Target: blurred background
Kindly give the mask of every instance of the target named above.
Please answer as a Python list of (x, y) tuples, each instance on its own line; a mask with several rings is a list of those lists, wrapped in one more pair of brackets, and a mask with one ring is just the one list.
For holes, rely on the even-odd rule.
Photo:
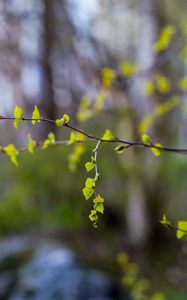
[[(179, 154), (165, 153), (155, 158), (149, 150), (132, 148), (119, 155), (114, 152), (115, 145), (101, 144), (98, 155), (98, 166), (101, 177), (97, 189), (105, 199), (105, 214), (99, 218), (99, 227), (94, 229), (88, 217), (92, 206), (91, 201), (86, 203), (81, 192), (87, 175), (84, 165), (90, 158), (95, 141), (85, 144), (50, 147), (44, 151), (38, 149), (33, 156), (24, 151), (19, 158), (19, 168), (14, 167), (6, 155), (1, 155), (0, 162), (0, 299), (22, 300), (33, 299), (98, 300), (121, 299), (182, 300), (187, 298), (187, 245), (185, 240), (177, 240), (175, 232), (165, 229), (159, 222), (165, 212), (173, 222), (186, 219), (187, 205), (186, 197), (187, 157)], [(36, 104), (43, 117), (55, 119), (67, 112), (71, 118), (71, 124), (100, 137), (107, 127), (118, 137), (130, 140), (141, 140), (141, 133), (148, 133), (153, 141), (172, 147), (187, 148), (187, 14), (187, 2), (183, 0), (54, 0), (0, 0), (0, 115), (11, 116), (16, 104), (23, 108), (25, 116), (30, 117)], [(49, 132), (54, 132), (58, 140), (67, 140), (70, 133), (69, 129), (40, 123), (34, 127), (29, 123), (23, 122), (18, 130), (13, 129), (12, 122), (2, 121), (0, 125), (1, 147), (14, 142), (19, 149), (26, 145), (28, 132), (39, 142), (45, 140)]]

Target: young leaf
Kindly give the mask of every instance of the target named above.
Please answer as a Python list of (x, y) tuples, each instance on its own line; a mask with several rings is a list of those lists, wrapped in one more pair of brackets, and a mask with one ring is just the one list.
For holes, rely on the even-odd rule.
[(94, 209), (99, 212), (103, 214), (104, 212), (104, 207), (103, 203), (97, 203), (94, 205)]
[(29, 133), (28, 138), (28, 150), (32, 155), (34, 152), (34, 150), (36, 146), (36, 141), (32, 139), (31, 135)]
[(93, 222), (97, 221), (98, 219), (97, 211), (95, 210), (91, 210), (91, 212), (89, 216), (89, 219)]
[(104, 135), (102, 137), (103, 140), (114, 140), (115, 138), (113, 134), (110, 130), (106, 129), (108, 130), (105, 130)]
[(114, 149), (116, 153), (117, 152), (118, 154), (122, 154), (125, 150), (126, 147), (125, 146), (121, 144), (122, 145), (119, 145)]
[(35, 106), (32, 116), (32, 124), (34, 125), (37, 123), (35, 122), (40, 122), (41, 117), (40, 114), (40, 113), (37, 106), (35, 104)]
[(162, 220), (160, 220), (160, 223), (166, 226), (166, 227), (170, 225), (171, 225), (171, 223), (167, 218), (165, 214), (164, 214), (162, 218)]
[(56, 125), (59, 126), (64, 126), (66, 124), (70, 121), (70, 117), (66, 114), (65, 113), (61, 119), (57, 119), (56, 121)]
[(93, 203), (94, 201), (94, 209), (99, 212), (103, 214), (104, 212), (104, 206), (103, 202), (104, 204), (104, 200), (98, 193), (98, 196), (94, 198)]
[(87, 172), (91, 171), (95, 166), (96, 162), (94, 157), (92, 155), (91, 160), (91, 162), (87, 162), (85, 165)]
[(76, 141), (76, 134), (72, 131), (70, 134), (70, 138), (68, 142), (68, 145), (74, 144)]
[(148, 144), (148, 145), (152, 144), (150, 137), (146, 134), (143, 134), (141, 138), (143, 143)]
[(13, 127), (17, 129), (22, 121), (23, 112), (21, 108), (17, 105), (16, 105), (14, 109), (14, 116), (15, 120), (13, 125), (15, 126)]
[[(156, 148), (151, 148), (152, 153), (156, 156), (159, 156), (161, 154), (161, 150)], [(154, 145), (154, 146), (162, 148), (162, 145), (158, 143)]]
[(18, 166), (18, 163), (17, 158), (19, 154), (19, 152), (16, 148), (14, 144), (10, 144), (8, 146), (4, 147), (3, 148), (3, 149), (5, 152), (10, 158), (10, 159), (14, 165)]
[(177, 234), (177, 238), (180, 239), (184, 236), (187, 235), (187, 222), (185, 221), (178, 221), (178, 227)]
[(87, 200), (93, 195), (94, 191), (94, 189), (92, 188), (84, 187), (82, 191), (85, 198)]
[(93, 178), (87, 178), (85, 185), (85, 187), (90, 188), (96, 187), (95, 186), (95, 179)]
[(48, 137), (44, 142), (42, 146), (42, 148), (43, 150), (47, 148), (48, 148), (49, 145), (55, 144), (55, 135), (53, 133), (49, 133), (48, 136)]

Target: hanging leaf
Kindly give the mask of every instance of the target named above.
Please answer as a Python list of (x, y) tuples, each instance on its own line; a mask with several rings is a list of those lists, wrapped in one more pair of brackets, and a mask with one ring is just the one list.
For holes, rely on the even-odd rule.
[(114, 149), (116, 153), (121, 154), (125, 151), (126, 147), (122, 144), (120, 145), (119, 145)]
[(94, 168), (96, 164), (95, 158), (92, 156), (91, 159), (91, 161), (86, 163), (85, 165), (87, 172), (91, 171), (93, 168), (94, 170)]
[(55, 144), (55, 137), (54, 133), (50, 133), (49, 132), (48, 137), (44, 142), (42, 146), (42, 148), (43, 150), (47, 148), (51, 145)]
[(28, 138), (28, 150), (32, 155), (34, 152), (34, 150), (36, 146), (36, 141), (32, 139), (31, 135), (29, 133)]
[(4, 147), (3, 148), (3, 149), (8, 156), (9, 156), (11, 161), (14, 165), (18, 166), (18, 163), (17, 158), (19, 154), (19, 152), (16, 148), (14, 144), (9, 144), (8, 146)]
[(177, 234), (177, 238), (180, 239), (184, 236), (187, 235), (187, 222), (185, 221), (178, 221), (178, 227)]

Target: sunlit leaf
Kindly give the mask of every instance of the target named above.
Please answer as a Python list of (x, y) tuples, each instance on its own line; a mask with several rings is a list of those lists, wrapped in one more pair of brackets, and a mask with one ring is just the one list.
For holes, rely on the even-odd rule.
[(186, 235), (187, 235), (187, 222), (185, 221), (178, 221), (178, 225), (177, 229), (178, 227), (177, 234), (177, 238), (180, 239)]
[(13, 125), (15, 126), (13, 127), (17, 129), (22, 121), (23, 113), (22, 109), (17, 105), (16, 105), (14, 109), (14, 119), (15, 117), (14, 123)]
[(69, 115), (66, 114), (65, 113), (61, 119), (57, 119), (56, 121), (56, 125), (59, 126), (63, 126), (69, 122), (70, 120), (70, 119)]
[(40, 114), (40, 113), (37, 106), (35, 104), (35, 106), (32, 116), (32, 124), (34, 125), (37, 123), (35, 122), (40, 122), (41, 117)]
[(8, 156), (9, 156), (11, 161), (14, 165), (18, 166), (18, 163), (17, 158), (19, 154), (19, 152), (16, 148), (14, 144), (9, 144), (8, 146), (4, 147), (3, 148), (3, 149)]
[(119, 154), (121, 154), (125, 151), (126, 147), (122, 144), (120, 145), (119, 145), (114, 149), (116, 153), (117, 152)]
[(42, 146), (42, 148), (43, 150), (49, 147), (49, 145), (51, 145), (55, 144), (55, 137), (54, 133), (50, 133), (49, 132), (48, 137), (44, 142)]
[(105, 130), (104, 135), (102, 137), (103, 140), (114, 140), (115, 138), (113, 134), (110, 130), (106, 129), (108, 130)]
[(31, 135), (29, 133), (28, 138), (28, 150), (32, 155), (34, 152), (34, 150), (36, 146), (36, 141), (32, 139)]

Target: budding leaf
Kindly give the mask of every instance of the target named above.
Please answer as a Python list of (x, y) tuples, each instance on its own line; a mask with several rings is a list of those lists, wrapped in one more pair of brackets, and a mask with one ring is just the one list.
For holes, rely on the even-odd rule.
[(96, 164), (95, 158), (92, 156), (91, 158), (91, 162), (87, 162), (85, 165), (87, 172), (91, 171), (95, 166)]
[(120, 145), (118, 146), (114, 149), (116, 153), (117, 152), (118, 154), (122, 154), (125, 150), (126, 147), (124, 145)]
[(15, 126), (13, 127), (17, 129), (22, 121), (23, 112), (21, 108), (17, 105), (16, 105), (14, 109), (14, 116), (15, 120), (13, 125)]
[(167, 218), (165, 214), (164, 214), (162, 218), (162, 220), (160, 220), (160, 223), (166, 226), (166, 227), (170, 225), (171, 223)]
[[(159, 156), (161, 154), (161, 150), (156, 148), (151, 148), (152, 153), (156, 156)], [(162, 148), (162, 145), (158, 143), (154, 145), (154, 146)]]
[(3, 148), (3, 149), (8, 156), (9, 156), (11, 161), (14, 165), (18, 166), (18, 163), (17, 158), (19, 154), (19, 152), (16, 148), (14, 144), (9, 144), (8, 146), (4, 147)]
[(70, 121), (70, 117), (66, 114), (65, 113), (61, 119), (57, 119), (56, 121), (56, 125), (59, 126), (64, 126), (66, 124)]
[(141, 138), (143, 143), (148, 144), (148, 145), (152, 144), (150, 137), (146, 134), (143, 134)]
[(53, 133), (49, 133), (48, 136), (48, 137), (44, 142), (42, 146), (42, 148), (43, 150), (47, 148), (48, 148), (49, 145), (55, 144), (55, 135)]
[(41, 117), (40, 114), (40, 113), (37, 106), (35, 104), (35, 106), (32, 116), (32, 124), (34, 125), (37, 123), (35, 122), (40, 122)]
[(93, 222), (97, 221), (98, 219), (97, 211), (95, 210), (91, 210), (91, 212), (89, 216), (89, 219)]
[(177, 238), (180, 239), (184, 236), (187, 235), (187, 222), (185, 221), (179, 221), (178, 223)]
[(94, 209), (99, 212), (103, 214), (104, 212), (104, 206), (103, 202), (104, 204), (104, 200), (98, 193), (98, 196), (94, 198), (93, 202), (94, 204)]
[(113, 134), (110, 130), (107, 129), (102, 137), (103, 140), (114, 140), (115, 138)]
[(32, 155), (34, 152), (34, 150), (36, 146), (36, 141), (32, 139), (31, 135), (29, 133), (28, 138), (28, 150)]

